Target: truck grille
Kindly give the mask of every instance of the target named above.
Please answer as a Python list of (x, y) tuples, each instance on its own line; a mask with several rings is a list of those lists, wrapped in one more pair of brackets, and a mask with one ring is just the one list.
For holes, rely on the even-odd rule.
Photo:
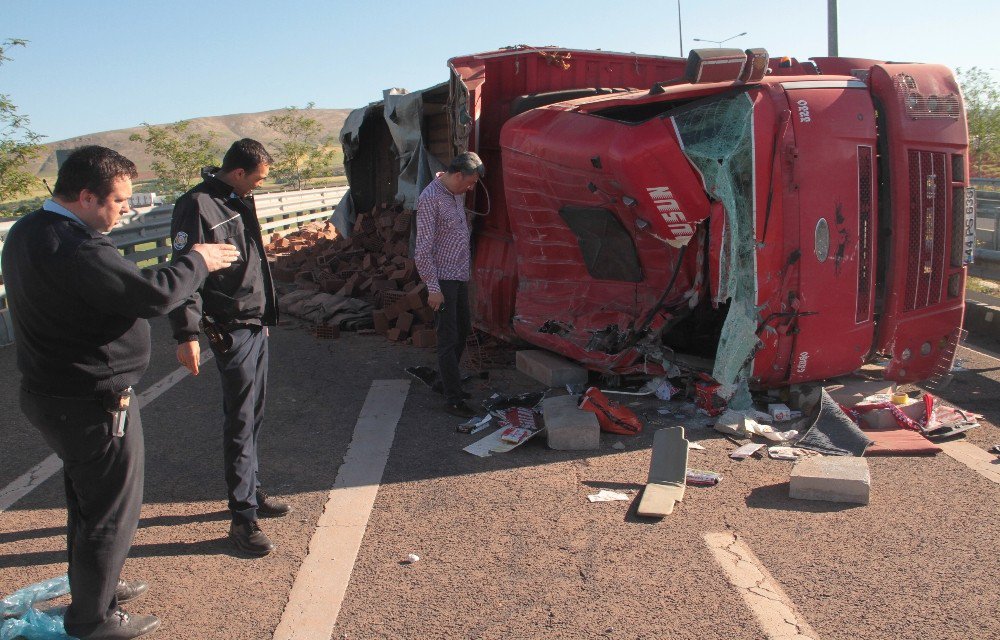
[(859, 203), (859, 219), (858, 234), (859, 248), (856, 323), (868, 321), (870, 313), (871, 269), (871, 246), (872, 212), (873, 208), (872, 197), (872, 148), (867, 146), (858, 146)]
[(909, 236), (905, 306), (907, 311), (923, 308), (938, 303), (942, 295), (948, 214), (947, 209), (948, 198), (946, 157), (944, 153), (910, 150), (909, 158)]

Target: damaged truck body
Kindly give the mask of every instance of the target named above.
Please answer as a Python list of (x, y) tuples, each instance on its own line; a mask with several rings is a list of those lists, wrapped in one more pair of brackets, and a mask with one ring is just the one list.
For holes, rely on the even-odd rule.
[(351, 190), (337, 214), (342, 232), (352, 212), (395, 203), (414, 210), (419, 192), (454, 155), (471, 149), (483, 157), (488, 173), (466, 204), (473, 212), (473, 314), (478, 328), (498, 337), (537, 345), (607, 374), (669, 373), (677, 368), (707, 372), (733, 396), (750, 387), (774, 387), (842, 375), (878, 359), (888, 380), (925, 380), (950, 369), (961, 331), (967, 263), (970, 257), (966, 122), (960, 90), (945, 66), (840, 58), (770, 60), (765, 50), (706, 49), (681, 58), (522, 46), (449, 60), (450, 80), (422, 92), (386, 91), (384, 100), (352, 113), (341, 135)]

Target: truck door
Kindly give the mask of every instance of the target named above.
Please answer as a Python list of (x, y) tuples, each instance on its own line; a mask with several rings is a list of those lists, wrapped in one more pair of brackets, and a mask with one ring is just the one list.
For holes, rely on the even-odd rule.
[(799, 319), (790, 369), (790, 382), (819, 379), (861, 367), (871, 348), (874, 334), (873, 311), (874, 203), (876, 126), (873, 105), (864, 83), (852, 79), (796, 81), (782, 83), (791, 113), (794, 136), (793, 163), (790, 188), (797, 191), (799, 202), (800, 277), (797, 291)]

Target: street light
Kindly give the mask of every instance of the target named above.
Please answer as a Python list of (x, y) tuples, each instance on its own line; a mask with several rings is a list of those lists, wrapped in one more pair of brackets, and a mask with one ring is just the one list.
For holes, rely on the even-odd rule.
[(714, 40), (705, 39), (697, 38), (693, 38), (694, 41), (701, 42), (716, 43), (720, 49), (722, 44), (736, 38), (747, 35), (747, 32), (743, 32), (720, 41)]

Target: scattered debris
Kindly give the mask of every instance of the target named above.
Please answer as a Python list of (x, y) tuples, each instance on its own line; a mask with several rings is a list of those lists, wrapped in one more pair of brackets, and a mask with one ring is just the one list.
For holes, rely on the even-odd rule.
[(706, 450), (705, 447), (695, 442), (690, 442), (689, 440), (688, 447), (689, 449), (694, 450), (699, 450), (703, 451)]
[(416, 554), (410, 552), (404, 559), (399, 562), (402, 564), (412, 564), (420, 561), (420, 557)]
[(686, 472), (685, 480), (687, 485), (696, 486), (715, 486), (721, 481), (722, 477), (720, 474), (708, 471), (691, 469)]
[(612, 448), (618, 450), (623, 450), (627, 447), (626, 446), (623, 442), (619, 441), (612, 445)]
[(474, 434), (488, 427), (493, 418), (492, 414), (487, 414), (484, 418), (474, 417), (456, 427), (457, 432), (467, 434)]
[(801, 438), (795, 443), (796, 447), (813, 450), (826, 455), (851, 456), (862, 456), (867, 448), (872, 442), (825, 390), (822, 390), (818, 413)]
[(763, 444), (749, 443), (741, 446), (732, 452), (731, 452), (729, 457), (736, 460), (742, 460), (753, 455), (763, 447)]
[(59, 613), (40, 611), (35, 607), (36, 603), (47, 601), (70, 593), (68, 576), (64, 575), (27, 586), (3, 598), (0, 602), (0, 638), (66, 638), (63, 623), (63, 615)]
[(415, 264), (408, 254), (413, 212), (399, 206), (375, 208), (370, 212), (358, 215), (350, 238), (339, 236), (331, 223), (313, 223), (287, 235), (273, 234), (264, 250), (273, 258), (272, 272), (276, 281), (295, 285), (297, 290), (279, 299), (279, 307), (288, 314), (317, 322), (308, 306), (321, 295), (332, 296), (339, 301), (356, 300), (364, 305), (348, 315), (331, 313), (321, 321), (351, 330), (371, 328), (393, 341), (411, 340), (416, 346), (431, 347), (435, 345), (434, 313), (426, 304), (426, 287), (419, 279)]
[(768, 456), (773, 459), (798, 461), (797, 460), (807, 457), (820, 455), (819, 453), (805, 449), (795, 447), (783, 446), (768, 446)]
[(675, 503), (683, 500), (687, 468), (688, 450), (683, 427), (670, 427), (656, 430), (654, 436), (648, 481), (637, 509), (639, 516), (663, 517), (672, 513)]
[(588, 500), (592, 502), (628, 501), (631, 497), (627, 494), (613, 491), (605, 489), (601, 489), (597, 494), (591, 494), (587, 496)]
[(464, 448), (463, 450), (479, 457), (489, 457), (495, 453), (506, 453), (534, 437), (543, 431), (540, 419), (540, 415), (534, 408), (520, 407), (511, 407), (497, 413), (496, 411), (491, 412), (499, 418), (499, 428), (484, 438)]
[(791, 441), (798, 435), (798, 431), (794, 430), (779, 432), (769, 425), (761, 424), (758, 420), (764, 419), (768, 420), (771, 416), (758, 411), (743, 411), (727, 410), (715, 422), (714, 429), (722, 433), (745, 437), (756, 435), (761, 436), (773, 442), (783, 443)]
[(642, 424), (638, 417), (632, 410), (622, 406), (606, 397), (597, 387), (591, 387), (584, 394), (579, 406), (583, 409), (594, 412), (597, 416), (602, 431), (624, 435), (636, 435), (642, 430)]

